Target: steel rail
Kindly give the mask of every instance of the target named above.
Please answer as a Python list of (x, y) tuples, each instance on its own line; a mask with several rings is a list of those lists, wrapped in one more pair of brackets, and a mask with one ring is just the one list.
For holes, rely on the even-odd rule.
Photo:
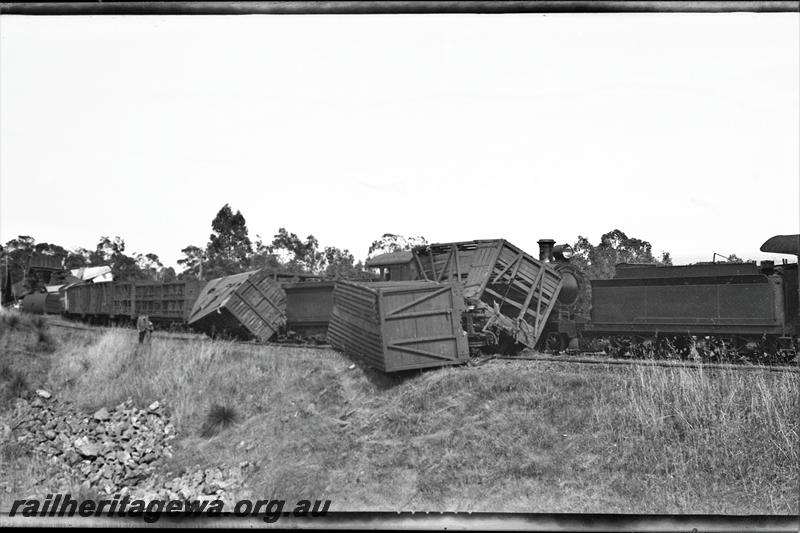
[(624, 366), (652, 366), (707, 370), (708, 369), (765, 371), (782, 372), (791, 372), (800, 373), (800, 367), (781, 365), (759, 365), (727, 363), (717, 363), (686, 361), (680, 361), (665, 359), (620, 359), (604, 357), (579, 357), (569, 356), (527, 355), (514, 356), (498, 355), (495, 359), (508, 360), (518, 360), (543, 361), (576, 364), (615, 365)]

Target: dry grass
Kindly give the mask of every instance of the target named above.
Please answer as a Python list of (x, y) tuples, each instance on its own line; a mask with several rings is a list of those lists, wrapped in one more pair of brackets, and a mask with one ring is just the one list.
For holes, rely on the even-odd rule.
[(664, 502), (684, 508), (697, 507), (705, 511), (714, 507), (696, 503), (714, 497), (737, 504), (741, 510), (759, 508), (772, 513), (797, 512), (800, 463), (800, 403), (798, 374), (784, 374), (722, 370), (658, 369), (637, 366), (626, 383), (625, 408), (614, 420), (630, 430), (630, 439), (643, 445), (627, 447), (626, 454), (628, 464), (641, 466), (641, 481), (646, 491), (654, 490)]
[[(477, 368), (463, 367), (387, 376), (362, 368), (340, 354), (326, 350), (266, 347), (202, 340), (182, 342), (155, 337), (150, 347), (137, 348), (135, 331), (110, 328), (90, 335), (61, 331), (57, 351), (30, 359), (51, 358), (46, 384), (62, 398), (74, 400), (88, 411), (132, 398), (142, 407), (158, 399), (171, 411), (179, 433), (178, 453), (163, 469), (176, 472), (195, 466), (233, 465), (247, 459), (258, 466), (239, 497), (330, 498), (333, 510), (458, 510), (491, 511), (779, 514), (798, 513), (798, 375), (650, 367), (580, 367), (557, 363), (496, 361)], [(201, 434), (210, 422), (225, 430)], [(234, 416), (217, 406), (235, 410), (237, 424), (225, 424)]]
[(0, 309), (0, 406), (10, 405), (15, 398), (23, 397), (41, 386), (46, 379), (51, 363), (51, 357), (56, 348), (56, 342), (46, 322), (39, 317), (5, 309)]

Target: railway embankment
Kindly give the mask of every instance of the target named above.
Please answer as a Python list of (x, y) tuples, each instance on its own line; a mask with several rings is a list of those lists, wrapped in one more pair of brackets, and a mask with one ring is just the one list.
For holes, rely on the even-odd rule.
[[(151, 344), (140, 347), (132, 330), (106, 328), (93, 330), (49, 329), (20, 316), (13, 326), (4, 317), (0, 339), (0, 423), (5, 424), (0, 447), (0, 507), (10, 500), (56, 492), (101, 496), (110, 490), (173, 497), (331, 499), (331, 510), (443, 510), (561, 512), (797, 514), (799, 375), (794, 373), (608, 365), (574, 365), (552, 361), (496, 360), (483, 364), (388, 375), (372, 371), (332, 350), (238, 344), (199, 338), (180, 341), (155, 334)], [(77, 450), (75, 441), (94, 443), (104, 452), (93, 459)], [(65, 458), (80, 460), (71, 467), (72, 478), (61, 464)], [(20, 414), (43, 423), (14, 424)], [(143, 461), (143, 449), (158, 450), (152, 460)], [(61, 443), (62, 453), (48, 452), (54, 441)], [(115, 439), (129, 428), (130, 441)]]

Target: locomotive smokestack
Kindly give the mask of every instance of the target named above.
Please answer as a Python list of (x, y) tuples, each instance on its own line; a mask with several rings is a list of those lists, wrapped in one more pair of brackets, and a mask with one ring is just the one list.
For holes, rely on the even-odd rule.
[(539, 249), (539, 260), (547, 262), (553, 262), (553, 249), (556, 241), (552, 239), (541, 239), (538, 241)]

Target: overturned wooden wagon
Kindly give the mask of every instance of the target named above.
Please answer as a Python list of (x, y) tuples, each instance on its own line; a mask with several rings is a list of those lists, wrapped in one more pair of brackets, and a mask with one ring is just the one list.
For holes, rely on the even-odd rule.
[(245, 338), (254, 337), (262, 341), (267, 341), (285, 325), (285, 294), (271, 272), (264, 270), (255, 270), (215, 279), (208, 282), (197, 299), (187, 322), (190, 327), (213, 336), (220, 334)]
[(336, 283), (333, 295), (333, 303), (327, 339), (334, 348), (354, 357), (383, 372), (389, 372), (461, 364), (469, 358), (467, 337), (461, 326), (464, 302), (460, 287), (456, 284), (445, 284), (426, 281), (382, 282), (353, 282), (341, 281)]

